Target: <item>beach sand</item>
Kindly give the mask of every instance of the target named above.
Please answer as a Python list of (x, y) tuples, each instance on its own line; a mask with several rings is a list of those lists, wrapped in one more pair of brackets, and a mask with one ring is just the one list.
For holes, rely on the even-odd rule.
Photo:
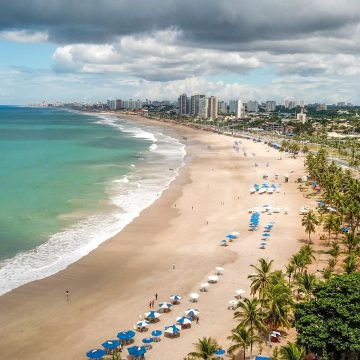
[[(138, 119), (158, 126), (180, 138), (187, 137), (185, 142), (187, 151), (186, 164), (180, 171), (179, 176), (153, 205), (146, 209), (118, 235), (102, 244), (99, 248), (66, 269), (48, 278), (28, 284), (0, 297), (0, 349), (1, 359), (86, 359), (85, 353), (90, 349), (98, 348), (103, 341), (116, 338), (117, 331), (132, 329), (141, 314), (149, 310), (149, 303), (158, 293), (158, 302), (168, 301), (171, 294), (176, 293), (183, 296), (182, 304), (174, 306), (171, 312), (162, 316), (158, 324), (150, 326), (150, 331), (136, 334), (135, 343), (140, 345), (143, 337), (148, 336), (153, 329), (164, 329), (164, 325), (169, 325), (189, 307), (197, 307), (200, 311), (200, 323), (182, 331), (179, 338), (172, 339), (164, 338), (147, 353), (146, 358), (159, 360), (166, 359), (180, 360), (193, 349), (193, 345), (201, 336), (214, 336), (225, 349), (229, 344), (226, 338), (234, 324), (233, 311), (227, 309), (229, 300), (234, 299), (234, 290), (242, 288), (249, 292), (248, 275), (253, 272), (249, 266), (256, 263), (258, 258), (263, 257), (275, 260), (275, 265), (281, 267), (300, 247), (306, 237), (302, 228), (298, 211), (301, 206), (309, 203), (298, 190), (294, 181), (303, 174), (303, 158), (292, 159), (283, 155), (279, 161), (279, 153), (263, 144), (241, 139), (240, 149), (246, 148), (247, 156), (233, 149), (234, 138), (179, 126)], [(248, 231), (249, 214), (247, 209), (266, 204), (290, 209), (289, 214), (261, 214), (259, 231), (254, 232)], [(279, 173), (280, 192), (272, 195), (249, 195), (249, 188), (256, 182), (262, 184), (262, 175), (269, 172), (271, 181), (275, 172)], [(223, 266), (225, 270), (218, 283), (210, 286), (208, 293), (199, 292), (199, 284), (213, 274), (215, 266)], [(262, 227), (272, 220), (276, 221), (267, 250), (259, 249)], [(218, 245), (230, 231), (239, 231), (239, 238), (226, 248)], [(188, 294), (196, 291), (201, 295), (197, 304), (190, 303)], [(290, 183), (283, 184), (283, 173), (290, 173)], [(65, 295), (65, 290), (70, 291), (69, 302)], [(264, 354), (270, 351), (264, 346)]]

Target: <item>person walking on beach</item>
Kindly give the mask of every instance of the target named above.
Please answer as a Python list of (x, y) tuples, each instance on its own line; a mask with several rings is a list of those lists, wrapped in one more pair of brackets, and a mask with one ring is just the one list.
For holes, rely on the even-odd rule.
[(66, 293), (66, 299), (68, 303), (69, 301), (69, 292), (67, 289), (65, 293)]
[(155, 297), (156, 302), (158, 298), (158, 294), (156, 292)]
[(196, 316), (196, 324), (199, 324), (199, 316)]
[(149, 306), (150, 310), (152, 306), (152, 301), (150, 301)]
[(173, 264), (172, 267), (173, 270), (175, 270), (175, 264)]

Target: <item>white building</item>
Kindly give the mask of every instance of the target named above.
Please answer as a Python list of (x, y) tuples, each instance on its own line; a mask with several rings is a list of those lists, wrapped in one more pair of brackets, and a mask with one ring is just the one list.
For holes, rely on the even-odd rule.
[(199, 118), (203, 119), (207, 119), (208, 118), (209, 108), (209, 98), (206, 98), (204, 97), (199, 99)]

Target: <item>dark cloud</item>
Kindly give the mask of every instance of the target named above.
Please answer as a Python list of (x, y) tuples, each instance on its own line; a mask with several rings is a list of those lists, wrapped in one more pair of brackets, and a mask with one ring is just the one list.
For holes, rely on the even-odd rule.
[(101, 1), (85, 0), (80, 1), (68, 0), (45, 0), (7, 1), (1, 0), (0, 30), (18, 29), (47, 30), (52, 41), (64, 44), (73, 43), (95, 43), (110, 42), (117, 36), (152, 32), (175, 27), (183, 32), (182, 41), (195, 46), (221, 48), (242, 51), (252, 48), (263, 50), (274, 41), (279, 41), (317, 36), (331, 32), (336, 33), (346, 26), (359, 24), (360, 15), (360, 3), (356, 0), (315, 0), (306, 6), (303, 0), (282, 1), (268, 0), (221, 0), (217, 1), (201, 0), (105, 0)]

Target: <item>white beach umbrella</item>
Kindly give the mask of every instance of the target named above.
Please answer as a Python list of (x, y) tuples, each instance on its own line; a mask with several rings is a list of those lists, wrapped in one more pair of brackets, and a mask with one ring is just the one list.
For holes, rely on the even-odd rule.
[(165, 303), (160, 303), (159, 305), (159, 309), (164, 309), (162, 310), (169, 309), (173, 306), (172, 305), (171, 303), (163, 302)]
[(190, 301), (194, 302), (198, 302), (197, 301), (199, 297), (199, 294), (197, 293), (191, 293), (190, 296)]
[(153, 320), (151, 319), (156, 319), (160, 317), (162, 315), (159, 312), (155, 311), (149, 311), (151, 312), (147, 312), (143, 315), (145, 315), (145, 318), (149, 319)]
[(207, 282), (203, 283), (201, 283), (200, 286), (200, 291), (208, 291), (208, 288), (210, 284)]
[(228, 308), (231, 309), (235, 309), (239, 303), (239, 301), (237, 300), (231, 300), (230, 299)]
[(239, 232), (235, 231), (234, 231), (229, 234), (236, 236), (240, 234)]
[(176, 319), (176, 323), (182, 325), (188, 325), (192, 324), (192, 323), (191, 319), (187, 317), (181, 316), (182, 317), (177, 317)]
[(215, 268), (217, 275), (223, 274), (222, 273), (224, 270), (224, 268), (222, 267), (215, 267)]
[(175, 324), (168, 326), (165, 327), (165, 333), (169, 334), (174, 335), (178, 334), (181, 330), (181, 327)]
[(170, 296), (170, 298), (172, 301), (176, 301), (177, 302), (181, 300), (182, 298), (180, 295), (174, 294)]
[(237, 289), (239, 290), (235, 290), (236, 296), (240, 296), (244, 294), (245, 292), (246, 294), (246, 291), (242, 289)]
[(218, 280), (218, 276), (216, 275), (210, 275), (212, 276), (208, 276), (208, 279), (209, 283), (216, 283)]

